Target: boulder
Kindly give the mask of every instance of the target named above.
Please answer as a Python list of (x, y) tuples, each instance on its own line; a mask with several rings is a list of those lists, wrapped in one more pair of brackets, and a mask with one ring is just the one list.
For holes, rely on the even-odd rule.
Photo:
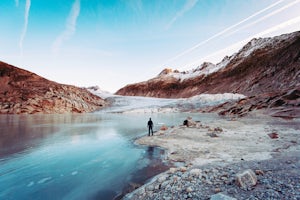
[(246, 189), (250, 187), (255, 186), (257, 183), (257, 177), (255, 173), (250, 169), (244, 171), (240, 173), (239, 172), (236, 176), (236, 180), (238, 185), (239, 186), (244, 189)]
[(279, 138), (278, 133), (273, 132), (273, 133), (268, 134), (268, 135), (271, 139), (275, 139)]
[(164, 131), (168, 129), (169, 128), (165, 125), (162, 125), (160, 129), (160, 130)]

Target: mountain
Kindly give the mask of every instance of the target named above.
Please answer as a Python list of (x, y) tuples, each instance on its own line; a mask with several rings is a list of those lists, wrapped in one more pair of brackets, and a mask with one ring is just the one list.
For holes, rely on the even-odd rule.
[(299, 111), (300, 99), (300, 31), (271, 38), (263, 38), (253, 39), (244, 46), (241, 50), (229, 57), (227, 56), (219, 63), (215, 65), (207, 62), (202, 64), (196, 69), (185, 72), (179, 72), (178, 70), (166, 69), (161, 72), (157, 77), (140, 83), (132, 84), (126, 86), (117, 91), (117, 95), (159, 97), (164, 98), (176, 98), (189, 97), (200, 94), (231, 93), (240, 93), (249, 97), (235, 105), (229, 104), (224, 105), (222, 112), (225, 113), (243, 114), (254, 109), (265, 108), (279, 108), (284, 107), (284, 109), (280, 109), (273, 115), (284, 115), (288, 112), (287, 116), (295, 116), (300, 114), (295, 114)]
[(176, 98), (189, 97), (204, 93), (209, 93), (209, 94), (230, 92), (235, 93), (240, 93), (249, 96), (255, 95), (267, 92), (275, 92), (279, 90), (283, 90), (299, 86), (300, 50), (300, 32), (296, 32), (271, 38), (265, 38), (253, 39), (248, 43), (237, 53), (229, 57), (225, 57), (222, 62), (215, 65), (211, 63), (204, 63), (196, 69), (186, 72), (179, 72), (178, 70), (166, 69), (161, 72), (157, 77), (140, 83), (132, 84), (126, 86), (117, 91), (117, 95), (138, 96), (143, 96), (167, 98)]
[(91, 112), (99, 109), (106, 104), (104, 100), (97, 96), (82, 88), (79, 88), (74, 86), (61, 84), (48, 80), (33, 73), (13, 66), (3, 62), (0, 62), (0, 114), (15, 114), (54, 113), (76, 113)]

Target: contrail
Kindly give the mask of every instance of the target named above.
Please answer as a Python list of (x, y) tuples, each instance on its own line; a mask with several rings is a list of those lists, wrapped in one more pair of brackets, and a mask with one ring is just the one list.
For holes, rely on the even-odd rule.
[(75, 0), (73, 4), (69, 15), (66, 22), (65, 30), (57, 37), (52, 46), (52, 50), (54, 53), (58, 53), (63, 42), (71, 38), (71, 37), (76, 31), (76, 29), (77, 19), (80, 13), (80, 0)]
[(176, 13), (176, 14), (172, 19), (167, 25), (165, 29), (168, 30), (178, 18), (182, 17), (183, 15), (191, 9), (197, 4), (198, 0), (187, 0), (186, 4), (184, 6), (181, 10)]
[(176, 59), (194, 50), (212, 40), (234, 28), (247, 21), (264, 12), (270, 9), (284, 1), (286, 0), (279, 0), (273, 4), (255, 13), (239, 22), (227, 28), (220, 32), (205, 40), (190, 48), (181, 53), (166, 61), (165, 64), (175, 60)]
[(226, 54), (226, 52), (232, 52), (232, 51), (242, 47), (244, 45), (252, 39), (255, 38), (262, 37), (266, 35), (285, 28), (289, 26), (296, 25), (298, 26), (296, 27), (294, 27), (293, 31), (296, 31), (300, 29), (300, 16), (298, 16), (282, 23), (265, 30), (262, 31), (256, 34), (252, 35), (241, 41), (237, 42), (233, 44), (228, 47), (222, 49), (218, 51), (208, 55), (202, 58), (192, 62), (186, 65), (179, 70), (181, 70), (186, 69), (190, 67), (200, 63), (201, 62), (219, 54)]
[(26, 0), (25, 11), (24, 21), (24, 25), (21, 35), (19, 44), (21, 55), (22, 57), (23, 55), (23, 45), (24, 39), (26, 35), (28, 25), (29, 11), (30, 13), (31, 0)]
[(296, 0), (296, 1), (290, 3), (270, 13), (258, 19), (257, 20), (250, 23), (241, 27), (242, 28), (239, 28), (230, 33), (228, 36), (233, 34), (237, 32), (238, 31), (243, 30), (245, 28), (249, 27), (262, 21), (278, 13), (283, 11), (284, 10), (285, 10), (294, 5), (300, 2), (300, 0)]

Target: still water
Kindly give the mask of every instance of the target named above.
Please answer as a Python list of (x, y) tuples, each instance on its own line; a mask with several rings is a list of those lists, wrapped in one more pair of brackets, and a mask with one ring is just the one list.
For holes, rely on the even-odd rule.
[[(147, 134), (147, 121), (150, 116), (142, 114), (133, 114), (129, 115), (119, 114), (91, 113), (92, 114), (52, 115), (0, 115), (0, 199), (111, 199), (121, 195), (132, 185), (137, 183), (141, 184), (151, 177), (167, 169), (167, 163), (161, 162), (164, 154), (162, 149), (134, 145), (134, 138)], [(190, 114), (174, 113), (172, 114), (155, 114), (151, 116), (155, 124), (154, 130), (158, 129), (161, 123), (170, 126), (180, 124)]]

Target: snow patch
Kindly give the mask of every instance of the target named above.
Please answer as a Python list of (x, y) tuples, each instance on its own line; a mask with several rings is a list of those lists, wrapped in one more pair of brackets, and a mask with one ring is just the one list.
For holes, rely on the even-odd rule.
[(107, 91), (103, 90), (98, 86), (93, 86), (86, 88), (86, 89), (93, 94), (98, 96), (102, 98), (103, 99), (105, 99), (109, 97), (114, 96), (113, 94)]

